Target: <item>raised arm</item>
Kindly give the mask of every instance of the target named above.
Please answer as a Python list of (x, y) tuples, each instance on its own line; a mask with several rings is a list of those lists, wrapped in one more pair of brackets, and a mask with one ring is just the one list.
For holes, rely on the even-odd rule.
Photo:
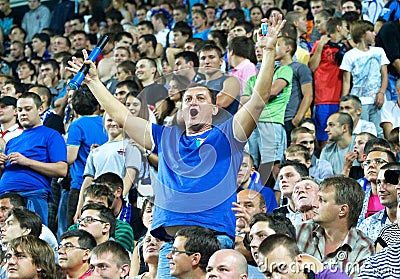
[[(258, 42), (263, 49), (263, 56), (261, 68), (254, 87), (254, 91), (249, 100), (234, 116), (234, 134), (237, 140), (245, 141), (251, 134), (254, 129), (262, 111), (265, 107), (270, 97), (273, 77), (274, 73), (275, 49), (277, 38), (286, 21), (280, 16), (276, 17), (273, 17), (272, 22), (269, 22), (268, 33), (267, 35), (261, 35), (261, 28), (259, 32)], [(263, 19), (264, 22), (268, 20)]]
[[(150, 129), (151, 129), (150, 124), (148, 121), (141, 118), (132, 116), (128, 109), (112, 95), (99, 79), (96, 67), (94, 63), (88, 60), (84, 62), (89, 65), (90, 69), (84, 81), (87, 85), (100, 104), (111, 117), (122, 127), (129, 137), (139, 144), (150, 150), (152, 149), (152, 143)], [(81, 68), (82, 64), (74, 57), (72, 62), (69, 62), (68, 70), (75, 73)], [(86, 60), (88, 57), (86, 50), (82, 50)]]

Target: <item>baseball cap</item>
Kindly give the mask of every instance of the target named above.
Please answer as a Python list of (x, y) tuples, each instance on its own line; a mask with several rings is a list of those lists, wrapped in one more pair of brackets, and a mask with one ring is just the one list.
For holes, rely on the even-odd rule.
[(7, 106), (12, 106), (16, 107), (17, 105), (17, 99), (13, 97), (9, 96), (5, 96), (0, 98), (0, 103), (1, 103)]

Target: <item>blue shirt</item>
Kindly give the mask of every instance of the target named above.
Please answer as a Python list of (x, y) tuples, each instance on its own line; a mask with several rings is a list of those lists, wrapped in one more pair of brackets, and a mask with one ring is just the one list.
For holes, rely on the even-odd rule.
[(92, 144), (97, 144), (101, 145), (108, 141), (108, 137), (103, 126), (103, 122), (101, 116), (83, 116), (72, 122), (69, 128), (67, 143), (68, 146), (75, 146), (79, 147), (78, 154), (76, 160), (72, 164), (70, 168), (70, 172), (72, 180), (71, 183), (71, 189), (80, 189), (83, 182), (83, 175), (86, 162)]
[(234, 239), (235, 234), (235, 216), (231, 209), (232, 202), (236, 201), (236, 184), (238, 171), (243, 158), (243, 149), (246, 142), (241, 142), (234, 138), (232, 125), (233, 117), (225, 122), (201, 134), (191, 136), (182, 131), (177, 127), (166, 127), (152, 124), (152, 137), (154, 144), (153, 152), (157, 154), (159, 159), (158, 181), (154, 184), (155, 200), (152, 228), (152, 234), (156, 237), (163, 239), (166, 237), (163, 227), (180, 225), (187, 226), (202, 226), (226, 234)]
[[(5, 150), (5, 154), (8, 155), (13, 152), (18, 152), (30, 159), (46, 163), (67, 162), (67, 156), (65, 142), (61, 135), (56, 131), (50, 128), (43, 126), (39, 126), (31, 129), (24, 130), (21, 135), (10, 140), (7, 144)], [(14, 192), (19, 192), (37, 190), (44, 190), (51, 191), (50, 185), (51, 181), (51, 178), (41, 174), (27, 167), (16, 164), (11, 165), (9, 161), (5, 165), (4, 171), (0, 181), (0, 194), (11, 191)]]

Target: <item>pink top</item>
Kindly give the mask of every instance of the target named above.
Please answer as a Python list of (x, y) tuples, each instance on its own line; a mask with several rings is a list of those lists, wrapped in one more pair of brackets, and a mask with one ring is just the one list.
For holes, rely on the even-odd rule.
[(366, 216), (364, 217), (366, 218), (372, 215), (385, 208), (385, 207), (380, 203), (379, 198), (377, 194), (372, 194), (371, 192), (371, 195), (369, 199)]
[(244, 91), (247, 81), (249, 78), (257, 74), (258, 74), (258, 70), (255, 65), (249, 59), (245, 59), (231, 71), (231, 76), (237, 77), (240, 83), (240, 97)]

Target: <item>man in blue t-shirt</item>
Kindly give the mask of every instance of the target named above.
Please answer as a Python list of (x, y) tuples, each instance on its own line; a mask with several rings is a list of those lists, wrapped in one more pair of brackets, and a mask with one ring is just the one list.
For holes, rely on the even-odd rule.
[(23, 133), (19, 136), (10, 140), (6, 146), (4, 154), (0, 154), (0, 167), (3, 172), (0, 182), (0, 194), (7, 192), (17, 192), (28, 199), (28, 209), (31, 209), (40, 215), (44, 224), (47, 225), (48, 220), (48, 207), (47, 202), (50, 198), (51, 190), (50, 186), (51, 178), (64, 177), (67, 173), (67, 164), (66, 145), (61, 135), (56, 131), (42, 125), (39, 110), (42, 104), (40, 97), (34, 93), (29, 92), (21, 95), (17, 102), (18, 121), (24, 129)]
[[(131, 115), (128, 110), (111, 95), (98, 78), (95, 65), (89, 61), (90, 69), (86, 79), (86, 83), (101, 105), (119, 125), (123, 126), (128, 136), (132, 138), (135, 142), (158, 155), (158, 179), (154, 186), (155, 196), (155, 203), (151, 235), (164, 240), (170, 240), (181, 227), (202, 226), (214, 231), (223, 248), (233, 247), (235, 231), (235, 217), (231, 209), (232, 204), (236, 199), (236, 191), (237, 175), (243, 156), (243, 148), (269, 98), (271, 89), (277, 36), (285, 23), (279, 18), (275, 18), (269, 26), (268, 35), (260, 36), (259, 41), (263, 49), (263, 63), (250, 100), (231, 118), (219, 125), (213, 126), (213, 117), (218, 111), (214, 96), (206, 86), (195, 84), (190, 86), (184, 93), (182, 99), (182, 109), (179, 113), (185, 124), (185, 129), (181, 130), (177, 127), (166, 127), (152, 124), (145, 120)], [(168, 242), (160, 249), (159, 274), (160, 279), (170, 269), (165, 257), (172, 249), (172, 243)], [(74, 72), (78, 71), (81, 65), (75, 60), (68, 69)], [(85, 58), (88, 53), (84, 52)]]

